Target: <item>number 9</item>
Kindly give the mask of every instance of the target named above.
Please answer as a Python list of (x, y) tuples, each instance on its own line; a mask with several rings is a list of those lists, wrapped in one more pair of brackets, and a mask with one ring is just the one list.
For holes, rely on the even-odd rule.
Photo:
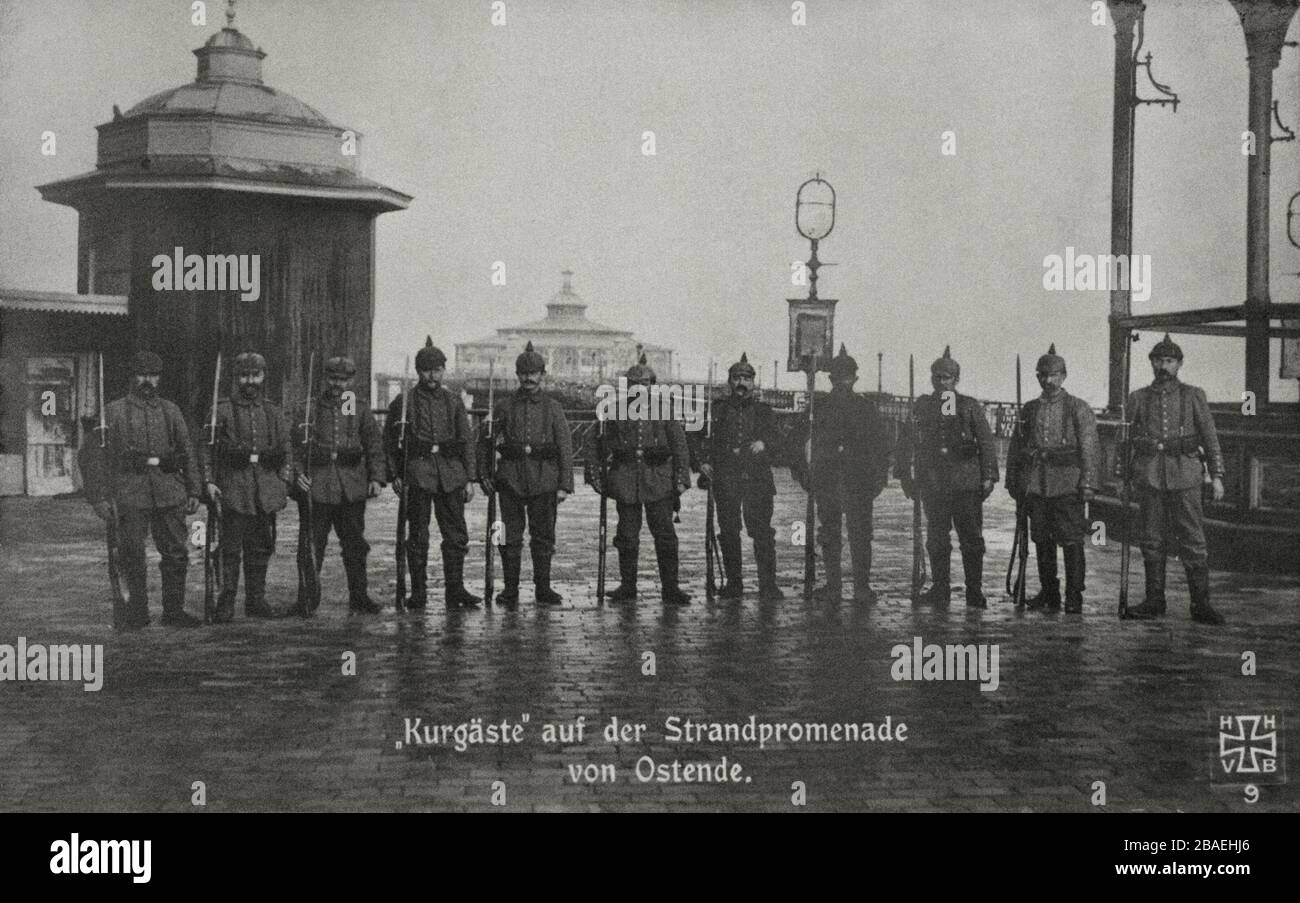
[(1257, 786), (1253, 784), (1249, 784), (1244, 788), (1245, 792), (1245, 796), (1244, 799), (1246, 803), (1253, 804), (1257, 802), (1260, 794)]

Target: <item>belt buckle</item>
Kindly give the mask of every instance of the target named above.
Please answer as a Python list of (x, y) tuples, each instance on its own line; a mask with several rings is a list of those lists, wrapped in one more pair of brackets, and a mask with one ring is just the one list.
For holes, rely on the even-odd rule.
[(532, 451), (531, 445), (526, 443), (523, 447), (524, 455), (531, 455)]
[(838, 445), (837, 448), (837, 453), (839, 454), (843, 454), (844, 452), (844, 446), (842, 445)]
[(435, 443), (430, 446), (430, 454), (438, 454), (440, 448), (439, 444)]
[(945, 455), (949, 454), (949, 448), (945, 446), (939, 448), (939, 452), (941, 455)]
[(330, 453), (330, 462), (336, 462), (338, 458), (338, 454), (337, 450), (332, 450)]
[(145, 461), (146, 466), (151, 466), (155, 467), (160, 466), (161, 461), (159, 457), (148, 457)]
[(254, 452), (249, 454), (248, 459), (249, 464), (256, 464), (259, 462), (260, 456), (259, 454)]
[(638, 448), (636, 451), (636, 458), (639, 459), (643, 458), (644, 454), (642, 449)]
[(1161, 442), (1156, 442), (1156, 451), (1165, 451), (1165, 443)]

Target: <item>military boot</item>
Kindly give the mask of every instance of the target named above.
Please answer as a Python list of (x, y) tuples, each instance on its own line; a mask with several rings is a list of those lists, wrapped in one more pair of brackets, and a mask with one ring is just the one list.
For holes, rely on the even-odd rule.
[(719, 545), (722, 555), (723, 570), (725, 574), (724, 584), (717, 597), (724, 599), (737, 600), (742, 598), (744, 593), (741, 556), (741, 544), (739, 534), (720, 534), (719, 539)]
[(359, 614), (373, 614), (381, 611), (381, 606), (368, 596), (368, 580), (365, 559), (344, 559), (344, 564), (349, 596), (349, 612)]
[(552, 558), (550, 554), (540, 554), (534, 553), (532, 557), (535, 598), (539, 605), (550, 606), (561, 606), (564, 601), (563, 597), (550, 586)]
[(1185, 566), (1191, 600), (1191, 617), (1195, 622), (1213, 625), (1223, 625), (1226, 619), (1209, 604), (1209, 584), (1208, 569), (1205, 562), (1188, 562)]
[(428, 598), (427, 581), (427, 549), (408, 548), (408, 554), (407, 558), (410, 589), (410, 594), (405, 604), (408, 608), (417, 610), (424, 609), (427, 605)]
[(1082, 543), (1072, 543), (1063, 546), (1066, 582), (1065, 613), (1081, 613), (1083, 606), (1083, 597), (1085, 573), (1085, 551)]
[(186, 566), (183, 562), (178, 565), (164, 563), (161, 568), (163, 613), (161, 623), (168, 626), (191, 628), (202, 626), (202, 620), (185, 612), (184, 605)]
[[(221, 558), (221, 568), (223, 581), (213, 614), (212, 623), (217, 624), (231, 623), (234, 619), (235, 599), (237, 593), (239, 576), (240, 558), (233, 556), (223, 556)], [(248, 591), (248, 579), (245, 573), (245, 584), (246, 598)]]
[(691, 597), (689, 593), (683, 592), (678, 583), (678, 555), (674, 552), (666, 550), (662, 552), (657, 551), (657, 558), (661, 584), (661, 597), (665, 605), (688, 605)]
[(930, 604), (940, 607), (945, 607), (950, 603), (951, 595), (950, 551), (941, 557), (935, 554), (930, 554), (932, 585), (929, 589), (920, 594), (919, 603)]
[(754, 553), (758, 572), (759, 586), (759, 598), (763, 601), (779, 601), (785, 598), (777, 583), (774, 542), (767, 542), (760, 540), (754, 540)]
[(246, 556), (244, 563), (245, 599), (244, 611), (247, 618), (272, 619), (275, 615), (265, 600), (266, 577), (269, 564), (269, 556)]
[(1026, 607), (1031, 609), (1044, 608), (1050, 610), (1060, 609), (1061, 601), (1056, 544), (1049, 542), (1035, 543), (1036, 558), (1040, 585), (1040, 592), (1026, 601)]
[(1164, 615), (1166, 610), (1165, 588), (1166, 584), (1166, 564), (1164, 556), (1144, 556), (1145, 582), (1145, 599), (1141, 605), (1128, 608), (1125, 614), (1126, 619), (1147, 620)]
[(467, 590), (463, 582), (463, 556), (458, 552), (453, 551), (443, 554), (445, 586), (445, 603), (447, 607), (474, 607), (479, 605), (482, 600)]
[(612, 603), (637, 600), (637, 565), (638, 555), (637, 551), (626, 551), (619, 548), (618, 553), (621, 582), (615, 589), (606, 591), (606, 598)]
[(842, 601), (842, 566), (838, 549), (833, 553), (823, 548), (825, 562), (826, 582), (822, 586), (814, 588), (813, 595), (814, 599), (821, 601)]
[(967, 607), (980, 608), (987, 608), (987, 601), (982, 591), (982, 581), (984, 552), (983, 548), (973, 549), (962, 548), (961, 552), (965, 583), (965, 595)]
[[(519, 587), (522, 555), (520, 549), (506, 546), (500, 549), (504, 585), (502, 591), (495, 596), (495, 604), (507, 608), (516, 608), (519, 601)], [(533, 570), (536, 574), (536, 563)]]

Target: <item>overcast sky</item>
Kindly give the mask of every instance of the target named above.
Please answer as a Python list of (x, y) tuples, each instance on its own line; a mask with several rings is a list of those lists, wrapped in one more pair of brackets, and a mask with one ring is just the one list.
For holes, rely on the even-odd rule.
[[(729, 363), (746, 349), (770, 385), (772, 359), (782, 360), (782, 387), (801, 378), (784, 372), (787, 297), (805, 292), (790, 285), (791, 262), (808, 254), (792, 226), (795, 188), (818, 170), (836, 187), (839, 203), (835, 231), (823, 244), (822, 296), (839, 298), (835, 334), (863, 364), (863, 387), (875, 387), (875, 352), (884, 351), (885, 389), (906, 392), (906, 354), (916, 353), (921, 372), (948, 342), (963, 365), (962, 390), (986, 398), (1010, 398), (1015, 352), (1032, 362), (1052, 340), (1069, 362), (1068, 389), (1098, 405), (1105, 403), (1106, 292), (1044, 292), (1042, 259), (1048, 254), (1109, 252), (1113, 28), (1093, 25), (1088, 0), (807, 0), (807, 25), (792, 26), (789, 2), (576, 2), (505, 0), (506, 25), (492, 26), (490, 0), (240, 0), (236, 25), (266, 52), (265, 81), (364, 134), (363, 174), (415, 197), (410, 209), (379, 217), (375, 366), (396, 369), (428, 331), (444, 348), (541, 315), (567, 266), (592, 318), (679, 350), (689, 376), (711, 355)], [(224, 23), (224, 1), (208, 2), (208, 27), (193, 27), (187, 0), (0, 0), (0, 286), (75, 291), (76, 214), (41, 200), (33, 186), (94, 169), (96, 126), (149, 95), (194, 79), (196, 48)], [(1150, 0), (1145, 33), (1157, 77), (1180, 94), (1179, 111), (1143, 106), (1138, 113), (1134, 251), (1152, 256), (1153, 291), (1136, 313), (1240, 303), (1245, 297), (1246, 67), (1243, 32), (1228, 0)], [(1273, 144), (1272, 298), (1300, 301), (1300, 253), (1285, 240), (1285, 203), (1300, 186), (1300, 152), (1296, 142)], [(1205, 386), (1213, 399), (1238, 398), (1242, 387), (1244, 342), (1184, 336), (1185, 379)], [(1292, 48), (1274, 75), (1284, 123), (1300, 122), (1300, 71)], [(57, 133), (57, 157), (38, 153), (46, 129)], [(945, 129), (956, 133), (956, 156), (940, 154)], [(1278, 382), (1273, 397), (1295, 401), (1296, 384)], [(489, 282), (496, 260), (506, 262), (506, 286)], [(641, 153), (645, 130), (655, 132), (656, 155)], [(1142, 356), (1158, 336), (1143, 335)]]

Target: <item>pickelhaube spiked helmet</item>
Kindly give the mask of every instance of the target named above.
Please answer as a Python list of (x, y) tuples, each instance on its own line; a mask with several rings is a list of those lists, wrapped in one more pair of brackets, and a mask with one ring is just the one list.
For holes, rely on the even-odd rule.
[(528, 373), (545, 372), (545, 360), (542, 355), (536, 352), (532, 342), (528, 341), (523, 352), (517, 357), (515, 365), (516, 373)]
[(232, 369), (236, 376), (243, 374), (266, 370), (266, 360), (261, 354), (254, 352), (243, 352), (236, 356), (233, 362)]
[(739, 375), (747, 376), (752, 378), (756, 375), (756, 371), (752, 364), (748, 361), (746, 353), (742, 353), (741, 359), (730, 366), (728, 373), (729, 378)]
[(159, 355), (151, 351), (143, 350), (136, 352), (132, 358), (132, 373), (136, 375), (157, 375), (162, 373), (163, 363)]
[(350, 357), (343, 355), (339, 355), (328, 358), (325, 363), (324, 370), (327, 376), (349, 378), (355, 375), (356, 369), (355, 363)]
[(1180, 361), (1183, 361), (1183, 352), (1179, 345), (1174, 342), (1167, 332), (1161, 341), (1154, 345), (1149, 354), (1150, 358), (1172, 357)]
[(637, 362), (626, 371), (626, 378), (629, 383), (640, 384), (653, 384), (658, 380), (655, 372), (647, 363), (646, 355), (641, 353)]
[(858, 369), (858, 365), (855, 359), (847, 353), (846, 346), (842, 342), (838, 354), (831, 359), (829, 370), (832, 379), (856, 376)]
[(1036, 372), (1040, 372), (1053, 373), (1058, 371), (1064, 373), (1066, 372), (1066, 366), (1064, 358), (1057, 354), (1054, 343), (1049, 346), (1048, 352), (1040, 357), (1037, 362), (1036, 368)]
[(950, 347), (946, 345), (942, 356), (934, 361), (931, 366), (931, 372), (938, 375), (960, 377), (960, 364), (951, 356)]
[(426, 336), (426, 343), (417, 353), (415, 361), (417, 371), (424, 371), (444, 368), (447, 360), (445, 353), (435, 346), (432, 341), (431, 336)]

